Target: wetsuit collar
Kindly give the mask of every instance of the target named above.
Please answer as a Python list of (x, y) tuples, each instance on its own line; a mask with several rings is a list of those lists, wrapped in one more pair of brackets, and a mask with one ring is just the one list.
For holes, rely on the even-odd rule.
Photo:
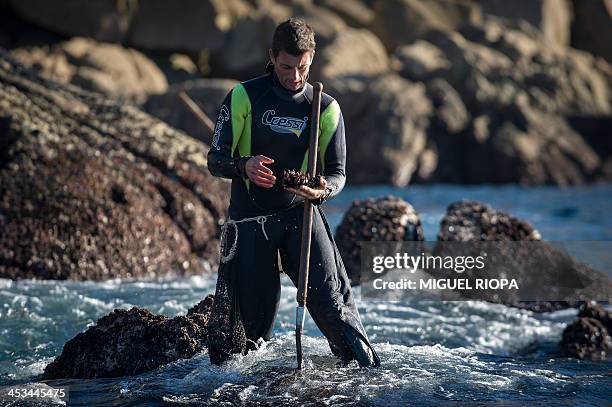
[(296, 91), (291, 91), (282, 86), (279, 80), (274, 71), (271, 72), (272, 87), (275, 94), (279, 97), (284, 100), (291, 101), (298, 103), (304, 100), (306, 94), (308, 89), (311, 85), (307, 82), (303, 87)]

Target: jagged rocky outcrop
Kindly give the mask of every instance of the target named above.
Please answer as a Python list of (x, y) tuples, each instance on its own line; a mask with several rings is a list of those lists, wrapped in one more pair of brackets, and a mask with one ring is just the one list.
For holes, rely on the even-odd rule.
[(201, 256), (215, 264), (218, 245), (218, 219), (224, 215), (229, 185), (208, 174), (206, 163), (207, 147), (132, 106), (68, 85), (63, 85), (44, 79), (16, 62), (5, 52), (0, 50), (0, 247), (0, 276), (5, 278), (88, 279), (155, 276), (171, 273), (192, 273), (202, 271)]
[(481, 270), (469, 270), (461, 274), (444, 272), (445, 277), (454, 278), (497, 278), (516, 279), (519, 289), (513, 290), (489, 291), (485, 290), (475, 291), (465, 290), (460, 293), (466, 298), (484, 299), (538, 312), (545, 312), (575, 306), (589, 299), (608, 300), (612, 290), (612, 282), (606, 274), (595, 270), (576, 260), (560, 248), (554, 246), (553, 242), (544, 242), (539, 232), (526, 221), (516, 218), (502, 211), (497, 211), (487, 205), (474, 201), (461, 201), (450, 204), (444, 217), (441, 222), (437, 246), (433, 249), (434, 254), (442, 256), (477, 256), (486, 253), (486, 266)]
[(83, 37), (75, 37), (67, 41), (52, 45), (24, 47), (13, 50), (10, 54), (27, 67), (36, 70), (45, 78), (63, 83), (71, 83), (84, 89), (96, 91), (117, 98), (128, 99), (141, 102), (145, 100), (148, 95), (167, 92), (168, 84), (166, 78), (158, 66), (141, 52), (132, 48), (125, 48), (118, 44), (99, 42)]
[(424, 234), (419, 215), (409, 203), (400, 198), (392, 196), (388, 196), (380, 198), (354, 201), (345, 214), (335, 233), (335, 239), (352, 285), (357, 285), (362, 282), (361, 269), (361, 247), (359, 242), (391, 242), (412, 241), (419, 242), (424, 240)]
[[(427, 144), (420, 156), (417, 170), (413, 177), (415, 182), (421, 182), (436, 177), (444, 178), (449, 182), (461, 182), (461, 173), (467, 164), (464, 156), (460, 154), (445, 154), (450, 151), (462, 151), (465, 132), (470, 131), (471, 115), (456, 89), (442, 78), (436, 78), (427, 82), (427, 96), (431, 100), (434, 110), (427, 132)], [(444, 162), (440, 162), (440, 153), (444, 155)]]
[(116, 309), (111, 313), (99, 319), (95, 325), (91, 326), (84, 332), (78, 334), (64, 345), (62, 353), (46, 367), (42, 376), (42, 380), (65, 378), (79, 379), (130, 376), (149, 371), (176, 360), (192, 357), (206, 347), (208, 332), (208, 324), (215, 296), (210, 295), (189, 310), (187, 314), (171, 318), (161, 315), (156, 315), (144, 308), (134, 307), (128, 310)]
[[(415, 42), (398, 47), (394, 56), (396, 70), (405, 78), (412, 81), (424, 81), (428, 86), (429, 96), (436, 105), (435, 97), (440, 95), (440, 79), (448, 84), (444, 92), (450, 95), (455, 91), (468, 112), (467, 122), (447, 130), (438, 124), (445, 121), (444, 110), (435, 109), (427, 130), (428, 148), (436, 157), (436, 167), (432, 172), (416, 169), (419, 181), (478, 183), (483, 182), (537, 184), (575, 184), (608, 178), (603, 164), (610, 154), (589, 142), (589, 135), (594, 127), (606, 128), (604, 118), (612, 115), (611, 68), (605, 61), (576, 50), (554, 46), (542, 39), (538, 31), (524, 24), (514, 29), (495, 19), (490, 19), (481, 25), (465, 25), (456, 31), (430, 30)], [(572, 127), (574, 116), (581, 117), (581, 127)]]
[[(374, 247), (368, 255), (395, 256), (398, 252), (418, 257), (424, 255), (442, 259), (461, 259), (482, 257), (484, 266), (475, 268), (466, 264), (463, 269), (436, 265), (418, 267), (423, 274), (420, 278), (442, 278), (448, 281), (469, 279), (472, 288), (476, 287), (476, 279), (498, 279), (515, 280), (518, 287), (502, 289), (492, 288), (442, 290), (440, 299), (467, 299), (491, 301), (538, 312), (545, 312), (576, 306), (589, 299), (608, 300), (612, 292), (612, 282), (606, 274), (591, 268), (572, 257), (561, 247), (555, 246), (553, 242), (544, 242), (536, 229), (527, 222), (475, 201), (463, 201), (451, 203), (441, 223), (436, 244), (423, 243), (423, 233), (418, 216), (410, 204), (396, 197), (389, 196), (384, 198), (355, 201), (345, 214), (336, 232), (335, 239), (353, 285), (371, 281), (371, 273), (362, 274), (361, 269), (362, 242), (387, 242), (385, 246)], [(412, 241), (420, 242), (416, 244), (406, 244)]]
[[(340, 103), (345, 117), (351, 172), (348, 179), (354, 183), (389, 183), (402, 187), (412, 181), (421, 182), (554, 184), (576, 184), (609, 179), (609, 152), (599, 147), (599, 137), (594, 143), (592, 134), (606, 133), (607, 120), (612, 114), (612, 67), (603, 60), (573, 49), (550, 45), (538, 30), (521, 20), (514, 26), (505, 26), (505, 20), (489, 18), (481, 24), (463, 24), (455, 30), (429, 27), (412, 40), (398, 43), (393, 49), (388, 70), (382, 57), (378, 65), (369, 64), (359, 69), (350, 63), (336, 67), (333, 59), (324, 59), (315, 71), (324, 74), (325, 87)], [(332, 38), (327, 47), (347, 50), (342, 38), (352, 38), (356, 55), (378, 55), (382, 46), (348, 33)], [(377, 160), (367, 159), (373, 150), (377, 152)], [(405, 7), (409, 2), (388, 2), (385, 7), (398, 3)]]
[(347, 167), (352, 169), (347, 173), (348, 182), (360, 184), (369, 183), (390, 183), (397, 186), (406, 186), (418, 166), (419, 160), (427, 144), (427, 137), (426, 133), (433, 107), (426, 95), (426, 87), (421, 83), (411, 82), (394, 73), (387, 73), (382, 75), (370, 76), (358, 75), (340, 76), (326, 82), (326, 90), (337, 99), (342, 109), (346, 130), (347, 156)]
[(581, 359), (604, 360), (612, 358), (612, 312), (608, 311), (600, 304), (592, 302), (586, 302), (579, 307), (578, 319), (566, 327), (563, 333), (561, 342), (559, 343), (561, 353), (567, 356), (576, 357)]
[(316, 54), (317, 62), (312, 66), (311, 75), (316, 80), (322, 80), (324, 84), (327, 79), (344, 75), (359, 75), (370, 76), (387, 73), (390, 69), (388, 55), (381, 41), (371, 32), (365, 29), (346, 28), (332, 37), (329, 43)]
[[(612, 70), (606, 49), (611, 9), (609, 0), (520, 0), (514, 3), (494, 0), (394, 0), (390, 1), (274, 0), (189, 1), (181, 8), (158, 1), (136, 2), (95, 1), (82, 10), (72, 1), (59, 0), (51, 7), (41, 0), (10, 1), (0, 4), (7, 17), (1, 18), (0, 41), (24, 59), (76, 84), (112, 94), (129, 94), (140, 102), (148, 95), (163, 92), (150, 60), (141, 58), (131, 47), (147, 52), (171, 82), (197, 76), (245, 80), (263, 74), (274, 26), (292, 16), (303, 17), (317, 32), (317, 53), (311, 72), (311, 80), (323, 80), (326, 91), (339, 100), (346, 122), (350, 183), (385, 183), (404, 186), (411, 182), (556, 184), (561, 185), (611, 181), (612, 159), (604, 137), (593, 141), (592, 134), (607, 134), (612, 110)], [(63, 45), (31, 45), (18, 32), (41, 31), (35, 38), (66, 36), (82, 36), (118, 44), (98, 43), (89, 48), (85, 57), (68, 52)], [(153, 114), (162, 113), (172, 124), (203, 141), (210, 138), (188, 113), (166, 113), (152, 107)], [(189, 74), (176, 67), (177, 51), (189, 69)], [(147, 67), (141, 79), (134, 75), (134, 65)], [(171, 89), (163, 104), (174, 102), (176, 89)], [(218, 108), (203, 107), (212, 118)], [(218, 103), (213, 96), (200, 104)], [(368, 159), (374, 151), (379, 159)], [(592, 53), (570, 48), (568, 44)]]
[(440, 230), (437, 237), (439, 241), (458, 241), (462, 242), (473, 241), (502, 241), (507, 240), (518, 241), (541, 240), (541, 235), (534, 227), (527, 222), (501, 211), (497, 211), (485, 204), (475, 201), (465, 200), (449, 204), (445, 215), (441, 221)]

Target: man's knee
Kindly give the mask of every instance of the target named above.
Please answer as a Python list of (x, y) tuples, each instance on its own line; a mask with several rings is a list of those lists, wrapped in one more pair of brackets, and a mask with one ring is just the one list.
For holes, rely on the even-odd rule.
[(326, 293), (320, 295), (310, 296), (309, 294), (308, 303), (309, 312), (316, 314), (318, 318), (324, 320), (327, 322), (338, 322), (340, 319), (342, 305), (335, 296)]

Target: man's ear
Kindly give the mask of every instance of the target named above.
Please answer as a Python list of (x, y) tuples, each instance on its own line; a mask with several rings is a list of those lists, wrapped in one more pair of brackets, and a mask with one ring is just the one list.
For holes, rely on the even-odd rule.
[(271, 62), (274, 63), (274, 57), (273, 52), (271, 48), (269, 48), (268, 51), (268, 55)]

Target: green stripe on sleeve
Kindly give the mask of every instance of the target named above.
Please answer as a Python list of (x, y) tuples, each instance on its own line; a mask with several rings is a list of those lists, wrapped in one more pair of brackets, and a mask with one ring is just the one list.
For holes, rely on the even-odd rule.
[[(340, 107), (337, 101), (333, 100), (327, 108), (321, 113), (319, 127), (320, 131), (319, 136), (319, 160), (322, 166), (321, 168), (324, 169), (326, 151), (336, 130), (337, 129), (340, 117)], [(305, 172), (307, 171), (308, 159), (309, 154), (307, 150), (304, 156), (301, 171)]]
[(327, 108), (321, 113), (320, 122), (319, 150), (321, 159), (322, 168), (324, 168), (326, 151), (336, 130), (337, 129), (340, 117), (340, 107), (337, 101), (333, 100)]
[[(233, 157), (237, 146), (240, 156), (247, 156), (251, 155), (251, 103), (245, 88), (242, 84), (237, 84), (232, 91), (231, 104), (232, 136), (232, 142), (231, 153)], [(247, 189), (249, 189), (250, 184), (247, 178), (245, 181)]]
[(251, 112), (251, 103), (245, 88), (242, 84), (237, 84), (232, 91), (231, 104), (232, 136), (232, 146), (231, 151), (232, 157), (237, 146), (241, 155), (242, 156), (250, 154), (250, 145), (251, 137), (250, 120), (247, 119)]

